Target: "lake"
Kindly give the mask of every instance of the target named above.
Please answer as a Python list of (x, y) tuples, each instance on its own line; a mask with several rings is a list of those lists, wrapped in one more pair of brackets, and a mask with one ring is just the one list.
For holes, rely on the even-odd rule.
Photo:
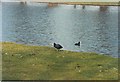
[[(9, 3), (5, 2), (7, 3), (2, 3), (2, 41), (5, 42), (5, 41), (10, 42), (14, 42), (22, 44), (30, 45), (47, 46), (52, 46), (51, 44), (55, 42), (60, 44), (64, 47), (63, 50), (67, 50), (81, 52), (94, 52), (102, 54), (106, 54), (114, 57), (118, 57), (118, 8), (114, 6), (112, 6), (105, 8), (101, 8), (98, 6), (86, 6), (85, 9), (82, 9), (82, 6), (78, 5), (75, 9), (73, 5), (61, 5), (50, 7), (49, 8), (47, 4), (37, 3), (29, 3), (25, 5), (18, 3)], [(75, 43), (81, 41), (81, 46), (79, 47), (74, 45)]]

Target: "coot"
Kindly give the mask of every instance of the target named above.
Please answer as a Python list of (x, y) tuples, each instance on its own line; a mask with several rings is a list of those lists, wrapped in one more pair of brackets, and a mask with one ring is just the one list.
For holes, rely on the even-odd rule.
[(80, 46), (80, 41), (77, 43), (75, 43), (76, 46)]
[(59, 49), (64, 48), (59, 44), (54, 43), (54, 47), (59, 50)]

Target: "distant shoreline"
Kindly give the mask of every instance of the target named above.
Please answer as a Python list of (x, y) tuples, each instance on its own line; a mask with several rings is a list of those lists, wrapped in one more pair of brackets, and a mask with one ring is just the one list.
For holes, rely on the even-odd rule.
[[(29, 3), (45, 3), (56, 4), (60, 4), (73, 5), (86, 5), (99, 6), (120, 6), (120, 3), (118, 2), (46, 2), (48, 1), (42, 2), (36, 1), (32, 1)], [(28, 3), (26, 2), (20, 2), (23, 3)], [(19, 2), (21, 1), (16, 1)], [(4, 3), (3, 1), (2, 3)], [(13, 2), (13, 1), (12, 0), (12, 2)]]
[(73, 5), (87, 5), (100, 6), (120, 6), (120, 4), (117, 2), (36, 2), (39, 3), (47, 3), (56, 4), (60, 4)]

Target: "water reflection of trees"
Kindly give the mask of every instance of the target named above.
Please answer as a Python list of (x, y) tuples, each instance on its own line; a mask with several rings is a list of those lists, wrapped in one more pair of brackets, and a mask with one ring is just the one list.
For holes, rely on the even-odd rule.
[(108, 6), (100, 6), (100, 11), (104, 12), (108, 10)]
[[(97, 27), (96, 31), (98, 32), (96, 32), (98, 37), (97, 38), (97, 43), (99, 44), (97, 44), (99, 48), (98, 47), (99, 50), (97, 51), (101, 51), (99, 52), (113, 55), (112, 49), (116, 50), (115, 49), (118, 47), (114, 45), (116, 45), (117, 44), (113, 43), (114, 40), (112, 39), (116, 37), (114, 37), (115, 35), (115, 31), (116, 33), (115, 29), (116, 31), (116, 26), (114, 29), (113, 25), (114, 26), (113, 24), (115, 23), (111, 22), (112, 19), (111, 18), (112, 14), (111, 16), (110, 12), (105, 12), (108, 11), (108, 7), (106, 6), (102, 6), (101, 5), (100, 10), (98, 13), (96, 19)], [(113, 37), (110, 35), (114, 35)], [(117, 42), (116, 40), (115, 42)]]

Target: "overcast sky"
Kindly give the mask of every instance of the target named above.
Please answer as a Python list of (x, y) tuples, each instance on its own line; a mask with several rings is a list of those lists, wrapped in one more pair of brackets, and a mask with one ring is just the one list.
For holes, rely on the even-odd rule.
[[(120, 0), (26, 0), (29, 1), (47, 1), (60, 2), (118, 2)], [(1, 1), (5, 2), (3, 1), (8, 2), (21, 1), (24, 1), (22, 0), (1, 0)]]

